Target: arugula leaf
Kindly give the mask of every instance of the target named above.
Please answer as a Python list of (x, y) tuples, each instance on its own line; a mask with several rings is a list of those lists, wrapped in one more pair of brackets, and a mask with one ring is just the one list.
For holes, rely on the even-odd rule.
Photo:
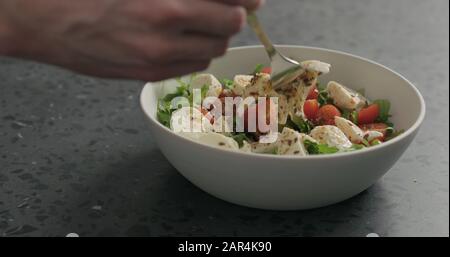
[(322, 106), (328, 104), (333, 103), (333, 101), (329, 96), (328, 92), (325, 90), (321, 90), (319, 93), (318, 101), (321, 107)]
[(252, 74), (254, 75), (262, 72), (262, 71), (264, 67), (264, 65), (262, 64), (258, 64), (255, 68), (255, 69)]
[(380, 112), (377, 122), (388, 123), (391, 116), (389, 113), (390, 111), (391, 105), (389, 101), (387, 100), (375, 100), (373, 103), (378, 105), (380, 110)]
[(278, 155), (278, 147), (277, 147), (273, 149), (273, 151), (268, 153), (268, 154), (273, 155)]
[(171, 113), (170, 106), (170, 102), (165, 101), (161, 99), (161, 100), (158, 101), (157, 118), (159, 122), (161, 122), (164, 126), (169, 127), (170, 127)]
[(367, 139), (363, 139), (362, 141), (362, 145), (364, 145), (366, 147), (370, 147), (371, 146), (369, 141)]
[(371, 146), (374, 146), (382, 144), (382, 142), (378, 139), (376, 139), (371, 142), (370, 143)]
[(366, 148), (369, 146), (367, 146), (362, 143), (360, 144), (353, 144), (351, 148), (345, 150), (345, 152), (351, 152), (361, 150)]
[(192, 95), (190, 89), (191, 88), (190, 83), (187, 83), (181, 80), (181, 78), (178, 78), (177, 81), (178, 82), (180, 86), (176, 88), (176, 89), (175, 93), (168, 94), (164, 97), (158, 100), (157, 117), (158, 121), (162, 124), (167, 127), (170, 127), (170, 122), (172, 115), (173, 111), (177, 110), (176, 109), (172, 109), (172, 102), (175, 98), (180, 97), (184, 97), (191, 98)]
[(314, 155), (329, 154), (333, 154), (339, 152), (339, 149), (335, 147), (331, 147), (327, 145), (323, 144), (320, 144), (309, 141), (311, 140), (306, 140), (305, 139), (304, 144), (309, 154)]
[(387, 132), (386, 141), (387, 141), (391, 140), (399, 136), (404, 133), (405, 133), (405, 130), (400, 130), (396, 131), (392, 128), (388, 128)]
[(342, 117), (348, 120), (350, 120), (350, 118), (351, 112), (347, 110), (344, 110), (342, 113)]
[(165, 126), (169, 128), (170, 126), (171, 117), (171, 113), (166, 112), (159, 110), (158, 109), (157, 115), (158, 121), (162, 123)]
[(158, 109), (162, 110), (163, 111), (170, 111), (171, 107), (171, 103), (170, 101), (166, 101), (163, 99), (159, 99), (158, 102)]
[(357, 125), (358, 125), (357, 119), (358, 117), (357, 118), (357, 113), (353, 111), (351, 111), (345, 110), (342, 114), (343, 118), (344, 118), (352, 122)]
[(223, 79), (221, 82), (225, 89), (227, 89), (232, 90), (234, 87), (234, 82), (231, 80), (227, 79)]
[(358, 125), (359, 121), (358, 123), (358, 112), (354, 111), (352, 111), (344, 110), (342, 114), (343, 118), (344, 118), (352, 122), (356, 125)]
[(176, 93), (174, 93), (179, 95), (177, 96), (189, 96), (191, 92), (191, 88), (190, 83), (188, 83), (184, 82), (181, 78), (177, 78), (176, 80), (180, 86), (178, 88), (177, 86)]
[(312, 130), (314, 127), (314, 126), (311, 122), (300, 117), (294, 117), (291, 119), (289, 119), (295, 127), (293, 128), (296, 130), (300, 132), (301, 133), (309, 134)]
[(204, 85), (203, 87), (202, 85), (201, 92), (201, 99), (207, 98), (206, 97), (206, 96), (209, 90), (209, 86), (208, 85)]
[(174, 93), (166, 95), (164, 98), (161, 99), (165, 102), (170, 102), (177, 97), (181, 96), (180, 95), (179, 93)]
[(389, 136), (396, 132), (394, 128), (393, 127), (389, 127), (387, 128), (386, 129), (386, 135)]
[(353, 145), (350, 149), (350, 151), (362, 150), (362, 149), (366, 148), (366, 146), (362, 144), (353, 144)]
[(385, 124), (390, 127), (394, 127), (394, 123), (393, 123), (390, 121), (386, 121)]
[(245, 141), (249, 142), (250, 140), (246, 134), (244, 133), (238, 133), (240, 134), (233, 135), (232, 138), (238, 143), (240, 148), (243, 147), (244, 141)]
[(319, 153), (322, 154), (333, 154), (339, 152), (339, 149), (335, 147), (331, 147), (327, 145), (322, 144), (318, 144)]
[(357, 111), (353, 111), (351, 114), (350, 118), (351, 117), (350, 121), (351, 120), (355, 125), (359, 125), (359, 116)]

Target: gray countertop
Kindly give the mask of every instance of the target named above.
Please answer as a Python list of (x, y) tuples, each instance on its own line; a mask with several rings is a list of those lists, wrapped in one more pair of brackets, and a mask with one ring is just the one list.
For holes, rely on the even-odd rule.
[[(367, 191), (343, 203), (316, 210), (296, 212), (276, 212), (255, 210), (232, 205), (210, 196), (195, 187), (178, 174), (159, 151), (149, 130), (139, 106), (138, 97), (144, 82), (109, 81), (81, 76), (52, 67), (8, 58), (0, 58), (0, 236), (63, 236), (72, 232), (84, 236), (207, 236), (211, 235), (232, 236), (363, 236), (374, 232), (382, 236), (449, 236), (449, 30), (449, 0), (268, 0), (267, 6), (260, 14), (276, 43), (308, 45), (341, 50), (372, 59), (396, 70), (414, 82), (425, 97), (428, 105), (427, 118), (419, 136), (403, 157), (387, 175)], [(246, 45), (258, 43), (251, 32), (247, 29), (233, 41), (233, 45)]]

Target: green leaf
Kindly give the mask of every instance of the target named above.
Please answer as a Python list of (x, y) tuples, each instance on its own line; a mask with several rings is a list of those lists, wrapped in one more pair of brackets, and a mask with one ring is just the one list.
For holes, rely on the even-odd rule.
[(322, 154), (331, 154), (339, 152), (339, 149), (335, 147), (331, 147), (327, 145), (321, 144), (318, 145), (319, 153)]
[(192, 93), (191, 82), (194, 76), (191, 76), (190, 82), (189, 83), (185, 82), (180, 78), (177, 78), (176, 81), (178, 82), (179, 86), (180, 87), (177, 87), (175, 94), (179, 94), (177, 95), (180, 96), (189, 97)]
[(164, 99), (159, 99), (157, 103), (158, 110), (166, 110), (171, 107), (170, 106), (170, 105), (168, 106), (166, 105), (167, 101), (162, 100)]
[(314, 126), (311, 122), (300, 117), (292, 117), (294, 118), (290, 119), (292, 123), (293, 124), (296, 126), (293, 128), (301, 133), (309, 134), (312, 130), (314, 127)]
[(168, 94), (164, 97), (158, 100), (157, 117), (158, 121), (162, 124), (167, 127), (170, 127), (170, 122), (172, 115), (173, 111), (174, 111), (179, 108), (172, 109), (172, 102), (175, 98), (180, 97), (185, 97), (189, 99), (191, 98), (190, 85), (190, 84), (183, 81), (179, 78), (177, 79), (176, 79), (179, 85), (180, 86), (176, 88), (175, 93)]
[(234, 87), (234, 82), (231, 80), (227, 79), (223, 79), (221, 82), (225, 89), (227, 89), (232, 90)]
[[(400, 130), (396, 131), (391, 128), (388, 128), (386, 139), (386, 141), (392, 140), (393, 139), (399, 136), (404, 133), (405, 133), (405, 130)], [(388, 130), (391, 129), (393, 130)]]
[(278, 147), (274, 148), (271, 153), (270, 151), (268, 154), (273, 155), (278, 155)]
[(240, 148), (243, 147), (244, 141), (245, 141), (249, 142), (250, 140), (245, 133), (238, 133), (240, 134), (233, 135), (232, 138), (238, 143)]
[[(179, 85), (180, 86), (177, 88), (177, 92), (179, 92), (182, 90), (188, 88), (189, 86), (189, 84), (185, 82), (180, 78), (176, 78), (175, 80), (176, 80)], [(178, 89), (179, 88), (180, 88), (180, 91)]]
[(363, 149), (367, 147), (362, 144), (353, 144), (353, 145), (350, 149), (350, 151), (362, 150)]
[(192, 82), (194, 79), (198, 74), (196, 73), (192, 73), (190, 76), (189, 81), (189, 85), (193, 83)]
[(339, 149), (335, 147), (331, 147), (327, 145), (323, 144), (319, 144), (311, 141), (310, 140), (306, 140), (305, 139), (304, 144), (309, 154), (313, 155), (332, 154), (339, 152)]
[(390, 121), (386, 121), (385, 124), (390, 127), (395, 127), (394, 123), (393, 123)]
[(206, 96), (209, 90), (209, 86), (208, 85), (204, 85), (201, 89), (201, 99), (207, 98), (206, 97)]
[(353, 111), (351, 114), (351, 119), (350, 119), (355, 125), (359, 125), (359, 116), (357, 111)]
[(352, 122), (356, 125), (358, 125), (359, 121), (358, 123), (358, 113), (359, 112), (355, 111), (344, 110), (342, 114), (343, 118), (344, 118)]
[(262, 64), (258, 64), (255, 68), (255, 69), (252, 74), (254, 75), (262, 72), (262, 71), (264, 67), (264, 65)]
[(389, 122), (390, 114), (389, 114), (391, 106), (390, 101), (386, 100), (377, 100), (373, 103), (378, 105), (380, 109), (380, 113), (378, 118), (377, 121), (380, 122), (387, 123)]
[(168, 106), (167, 103), (169, 102), (165, 102), (161, 100), (158, 101), (157, 117), (158, 121), (167, 127), (170, 127), (171, 113), (172, 112), (170, 109), (170, 101)]
[(319, 92), (318, 103), (319, 101), (320, 106), (322, 106), (333, 102), (333, 101), (329, 96), (328, 92), (325, 90), (323, 90)]
[(389, 127), (387, 128), (386, 129), (386, 135), (389, 136), (396, 132), (394, 128), (393, 127)]
[(342, 113), (342, 117), (348, 120), (350, 119), (351, 112), (347, 110), (344, 110)]
[(370, 147), (371, 146), (368, 140), (367, 139), (363, 139), (362, 141), (362, 145), (367, 146), (365, 147)]
[(371, 146), (374, 146), (382, 144), (382, 142), (378, 139), (376, 139), (371, 142), (370, 143)]
[(163, 98), (161, 99), (165, 102), (170, 102), (177, 97), (178, 97), (182, 96), (178, 93), (172, 93), (174, 94), (169, 94), (167, 95)]

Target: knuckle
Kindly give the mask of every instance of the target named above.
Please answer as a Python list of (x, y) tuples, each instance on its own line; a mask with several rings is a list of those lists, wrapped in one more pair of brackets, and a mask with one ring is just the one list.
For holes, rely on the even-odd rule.
[(167, 58), (171, 51), (171, 48), (169, 43), (165, 41), (161, 40), (160, 40), (148, 45), (143, 46), (144, 50), (145, 51), (143, 51), (147, 59), (153, 62), (159, 62), (163, 61)]
[(177, 24), (185, 20), (188, 15), (186, 8), (182, 5), (182, 1), (163, 1), (167, 3), (162, 5), (158, 13), (159, 21), (160, 25), (172, 25)]

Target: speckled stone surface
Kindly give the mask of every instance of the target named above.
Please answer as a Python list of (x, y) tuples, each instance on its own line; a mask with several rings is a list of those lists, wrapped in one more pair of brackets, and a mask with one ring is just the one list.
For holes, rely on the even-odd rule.
[[(310, 45), (346, 51), (378, 61), (398, 71), (414, 82), (424, 95), (428, 104), (428, 115), (424, 126), (416, 141), (391, 171), (374, 186), (357, 197), (337, 205), (316, 210), (297, 212), (274, 212), (249, 209), (229, 204), (205, 194), (180, 176), (157, 149), (138, 104), (138, 96), (144, 82), (108, 81), (85, 77), (51, 67), (7, 58), (0, 58), (0, 236), (64, 236), (71, 232), (84, 236), (207, 236), (211, 235), (234, 236), (363, 236), (374, 232), (382, 236), (449, 236), (449, 58), (449, 0), (269, 0), (261, 15), (276, 43)], [(235, 39), (233, 45), (245, 45), (257, 43), (248, 29)]]

